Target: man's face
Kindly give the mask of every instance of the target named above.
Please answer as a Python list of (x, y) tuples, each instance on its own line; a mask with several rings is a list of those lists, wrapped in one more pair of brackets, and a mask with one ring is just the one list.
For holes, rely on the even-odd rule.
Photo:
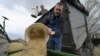
[(41, 9), (44, 9), (44, 5), (41, 5)]
[(63, 6), (57, 5), (56, 5), (54, 9), (54, 14), (57, 16), (61, 14), (63, 10)]

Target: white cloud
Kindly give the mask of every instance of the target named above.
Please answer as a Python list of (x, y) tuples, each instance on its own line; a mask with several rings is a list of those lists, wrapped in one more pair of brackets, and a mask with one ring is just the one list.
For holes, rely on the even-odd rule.
[(84, 5), (86, 0), (80, 0), (80, 2)]
[[(18, 38), (16, 36), (14, 37), (10, 36), (10, 33), (19, 34), (19, 32), (21, 36), (19, 36), (23, 38), (24, 36), (24, 32), (26, 28), (27, 27), (31, 24), (35, 22), (37, 19), (36, 18), (32, 18), (30, 15), (32, 14), (28, 12), (24, 7), (18, 6), (14, 6), (14, 8), (15, 9), (11, 10), (1, 5), (0, 8), (1, 8), (0, 11), (0, 16), (2, 16), (0, 17), (5, 16), (10, 19), (8, 20), (10, 21), (6, 21), (6, 30), (8, 34), (11, 38), (16, 38), (14, 39)], [(0, 20), (0, 22), (3, 21), (3, 18)]]

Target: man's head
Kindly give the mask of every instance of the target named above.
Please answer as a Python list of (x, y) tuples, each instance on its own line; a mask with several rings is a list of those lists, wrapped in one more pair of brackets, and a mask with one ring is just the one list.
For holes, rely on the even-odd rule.
[(62, 14), (63, 10), (63, 5), (60, 1), (59, 4), (58, 2), (54, 8), (54, 14), (57, 16)]
[(44, 5), (42, 5), (40, 6), (42, 10), (44, 9)]

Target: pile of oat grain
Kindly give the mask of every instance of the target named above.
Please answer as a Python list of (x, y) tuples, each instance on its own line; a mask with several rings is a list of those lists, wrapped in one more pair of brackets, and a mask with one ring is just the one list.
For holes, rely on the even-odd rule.
[[(38, 23), (34, 23), (36, 24), (33, 24), (26, 29), (25, 37), (26, 36), (27, 36), (26, 39), (26, 45), (22, 45), (24, 50), (14, 54), (10, 55), (11, 56), (47, 56), (47, 50), (46, 45), (49, 38), (48, 32), (46, 31), (48, 31), (46, 26), (44, 24)], [(21, 46), (21, 45), (20, 44), (20, 46)], [(17, 48), (17, 47), (16, 46), (16, 48)]]

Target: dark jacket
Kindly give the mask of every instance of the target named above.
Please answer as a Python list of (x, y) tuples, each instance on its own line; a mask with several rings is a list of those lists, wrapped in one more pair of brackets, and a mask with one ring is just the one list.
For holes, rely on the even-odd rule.
[(44, 23), (46, 25), (52, 29), (54, 32), (55, 30), (55, 35), (61, 35), (63, 31), (64, 26), (64, 22), (65, 20), (63, 15), (57, 16), (56, 16), (52, 14), (53, 15), (50, 15)]
[(38, 15), (38, 16), (43, 15), (49, 10), (45, 9), (43, 10), (41, 10)]

